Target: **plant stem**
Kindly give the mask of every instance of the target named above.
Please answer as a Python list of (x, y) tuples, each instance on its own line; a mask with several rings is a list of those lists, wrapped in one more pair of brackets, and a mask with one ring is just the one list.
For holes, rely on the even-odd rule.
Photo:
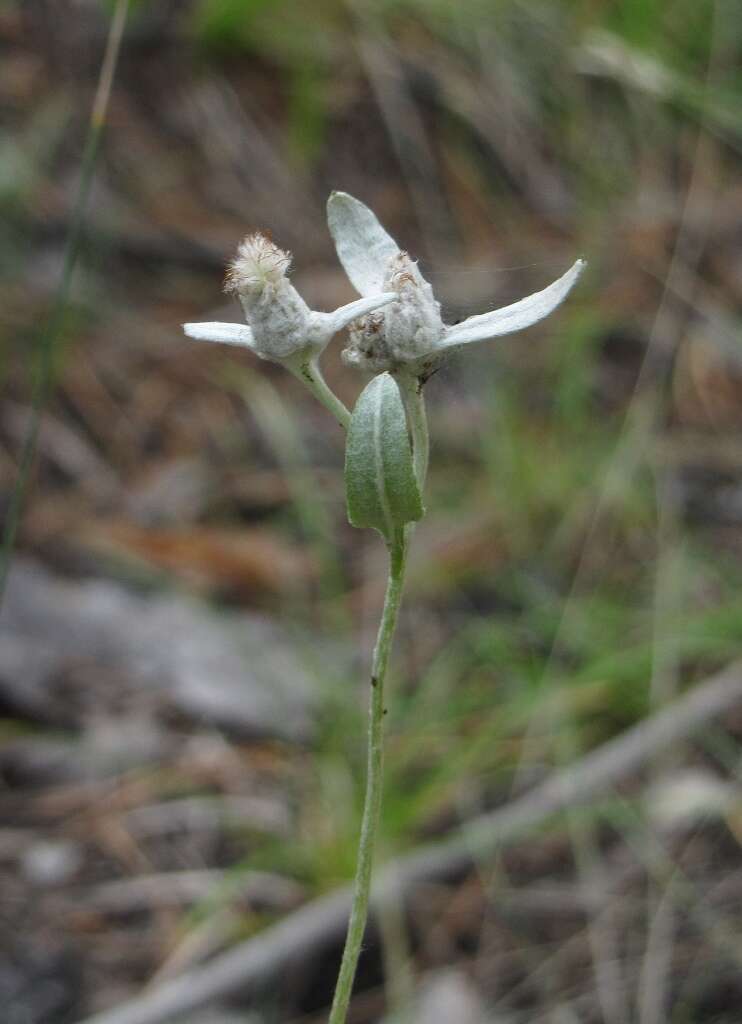
[(3, 601), (10, 563), (22, 514), (30, 484), (43, 413), (53, 390), (55, 371), (54, 358), (56, 343), (63, 329), (70, 289), (83, 235), (85, 214), (92, 185), (114, 77), (127, 17), (129, 0), (117, 0), (107, 38), (106, 47), (99, 75), (81, 162), (80, 179), (71, 216), (71, 227), (66, 239), (60, 280), (55, 293), (49, 318), (40, 334), (31, 400), (31, 419), (23, 443), (16, 482), (9, 500), (0, 548), (0, 607)]
[(350, 413), (344, 404), (328, 386), (322, 374), (316, 358), (307, 358), (300, 353), (295, 358), (284, 360), (284, 365), (304, 384), (324, 407), (330, 412), (343, 428), (347, 431), (350, 421)]
[(373, 655), (369, 717), (366, 790), (351, 911), (345, 946), (328, 1024), (345, 1024), (346, 1017), (367, 920), (371, 883), (373, 856), (378, 828), (382, 795), (383, 763), (384, 684), (401, 600), (406, 562), (407, 546), (403, 531), (398, 531), (390, 544), (390, 569), (383, 611)]
[(429, 454), (429, 437), (422, 380), (416, 376), (404, 373), (399, 373), (396, 378), (407, 415), (412, 440), (414, 471), (421, 494), (423, 493), (427, 475)]

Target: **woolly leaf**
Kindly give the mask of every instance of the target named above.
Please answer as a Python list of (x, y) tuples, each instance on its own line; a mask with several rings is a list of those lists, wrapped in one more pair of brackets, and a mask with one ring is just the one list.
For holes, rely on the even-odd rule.
[(420, 493), (415, 477), (403, 403), (395, 380), (386, 372), (375, 377), (360, 395), (351, 419), (347, 439), (345, 470), (346, 494), (349, 520), (354, 527), (375, 527), (389, 542), (406, 523), (421, 519), (424, 512)]

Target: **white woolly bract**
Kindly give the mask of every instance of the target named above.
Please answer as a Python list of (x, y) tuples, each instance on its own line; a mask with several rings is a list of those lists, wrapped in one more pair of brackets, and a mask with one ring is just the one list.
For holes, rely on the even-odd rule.
[(233, 323), (211, 322), (201, 322), (197, 323), (186, 323), (181, 326), (188, 337), (199, 340), (245, 346), (249, 348), (254, 348), (254, 342), (250, 328), (244, 325)]
[(327, 207), (328, 225), (337, 249), (338, 256), (351, 282), (361, 295), (371, 295), (381, 290), (388, 261), (399, 251), (399, 247), (383, 228), (373, 212), (357, 199), (343, 192), (333, 192), (328, 199)]

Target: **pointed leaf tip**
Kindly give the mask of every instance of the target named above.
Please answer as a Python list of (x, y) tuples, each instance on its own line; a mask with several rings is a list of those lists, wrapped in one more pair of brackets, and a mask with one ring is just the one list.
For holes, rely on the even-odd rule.
[(192, 339), (220, 343), (246, 346), (252, 348), (254, 344), (252, 333), (248, 326), (234, 323), (208, 322), (194, 322), (181, 325), (185, 334)]
[(509, 305), (487, 313), (471, 316), (462, 322), (447, 329), (444, 337), (437, 347), (443, 349), (482, 340), (486, 340), (525, 329), (543, 319), (556, 309), (564, 300), (580, 276), (586, 265), (586, 261), (580, 257), (564, 275), (542, 290)]
[(327, 205), (328, 226), (332, 235), (341, 264), (352, 283), (361, 295), (370, 295), (382, 291), (388, 260), (399, 251), (398, 245), (383, 228), (373, 212), (363, 203), (346, 193), (337, 191), (330, 194)]

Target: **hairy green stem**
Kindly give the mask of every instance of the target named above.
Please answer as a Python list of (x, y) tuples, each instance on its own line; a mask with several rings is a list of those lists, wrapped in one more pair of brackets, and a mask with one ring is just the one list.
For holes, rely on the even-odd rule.
[(383, 611), (372, 661), (366, 790), (350, 918), (343, 956), (328, 1024), (345, 1024), (346, 1017), (366, 925), (371, 885), (373, 858), (381, 807), (383, 776), (383, 744), (384, 684), (401, 600), (406, 562), (407, 546), (404, 533), (400, 530), (390, 543), (390, 569)]
[(396, 377), (406, 412), (412, 440), (414, 472), (422, 496), (427, 476), (429, 454), (429, 437), (427, 419), (423, 391), (423, 380), (416, 376), (400, 372)]
[(335, 394), (327, 384), (322, 374), (316, 357), (308, 358), (300, 353), (295, 357), (284, 360), (284, 365), (306, 386), (317, 399), (333, 416), (347, 432), (350, 421), (350, 413), (344, 404)]

